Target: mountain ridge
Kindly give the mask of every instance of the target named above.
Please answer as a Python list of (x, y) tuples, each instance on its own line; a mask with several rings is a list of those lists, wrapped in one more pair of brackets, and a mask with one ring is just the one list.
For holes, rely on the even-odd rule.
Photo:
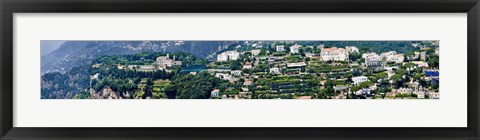
[(149, 51), (171, 53), (180, 51), (187, 52), (200, 57), (206, 57), (215, 52), (219, 51), (220, 46), (226, 46), (236, 43), (233, 41), (217, 41), (213, 42), (209, 41), (68, 41), (64, 43), (57, 49), (45, 55), (41, 56), (41, 71), (42, 75), (49, 72), (57, 72), (64, 73), (74, 67), (80, 65), (88, 64), (96, 57), (104, 55), (115, 55), (130, 54)]

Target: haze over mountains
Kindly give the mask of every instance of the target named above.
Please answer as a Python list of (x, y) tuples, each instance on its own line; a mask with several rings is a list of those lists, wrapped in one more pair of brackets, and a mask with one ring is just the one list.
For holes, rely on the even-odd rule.
[(66, 41), (55, 50), (47, 54), (42, 54), (41, 59), (41, 71), (42, 75), (48, 72), (59, 72), (63, 73), (76, 66), (89, 65), (91, 61), (96, 57), (104, 55), (112, 55), (129, 54), (148, 51), (167, 52), (176, 52), (180, 51), (187, 52), (200, 57), (206, 57), (211, 54), (222, 49), (222, 47), (234, 44), (234, 41)]

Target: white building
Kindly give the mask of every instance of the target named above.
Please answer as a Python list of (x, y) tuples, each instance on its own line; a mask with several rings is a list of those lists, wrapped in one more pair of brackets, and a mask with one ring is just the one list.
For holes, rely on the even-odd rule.
[(242, 73), (242, 71), (240, 70), (235, 70), (231, 71), (231, 74), (236, 76), (240, 76)]
[(253, 81), (251, 80), (245, 80), (243, 85), (246, 86), (248, 86), (253, 85)]
[(420, 54), (420, 60), (425, 61), (427, 56), (426, 57), (426, 52), (424, 51), (423, 50)]
[(213, 89), (215, 90), (211, 91), (211, 97), (218, 97), (220, 92), (220, 90), (218, 89)]
[(101, 73), (97, 73), (94, 75), (89, 77), (93, 80), (94, 79), (98, 79), (100, 74)]
[(427, 94), (429, 94), (429, 98), (432, 99), (439, 99), (439, 92), (434, 92), (432, 91)]
[(359, 53), (359, 49), (355, 46), (346, 46), (346, 49), (348, 53)]
[(364, 76), (359, 76), (357, 77), (352, 77), (352, 80), (354, 85), (358, 85), (363, 82), (368, 81), (368, 78)]
[(379, 55), (382, 57), (386, 57), (385, 58), (390, 56), (398, 54), (395, 52), (397, 51), (388, 51), (390, 52), (385, 52)]
[(260, 49), (256, 49), (251, 51), (252, 55), (254, 55), (255, 56), (260, 54), (261, 50)]
[(419, 66), (419, 67), (426, 68), (428, 67), (428, 63), (427, 62), (419, 61), (411, 61), (411, 63), (413, 63)]
[(344, 49), (342, 48), (338, 48), (335, 47), (331, 48), (322, 48), (321, 51), (320, 55), (322, 59), (322, 61), (344, 61), (348, 60), (349, 54), (348, 56), (348, 52)]
[(182, 61), (175, 61), (169, 58), (169, 54), (165, 55), (167, 56), (160, 56), (156, 58), (156, 62), (154, 62), (158, 65), (159, 69), (161, 69), (174, 66), (180, 66), (182, 65)]
[(368, 67), (378, 67), (383, 65), (383, 62), (381, 57), (367, 57), (365, 60), (365, 65)]
[(355, 92), (355, 95), (365, 95), (370, 96), (375, 94), (372, 94), (372, 89), (368, 88), (363, 88)]
[(243, 64), (243, 69), (252, 69), (253, 68), (251, 64), (245, 64), (244, 66)]
[(402, 63), (404, 60), (404, 55), (402, 54), (397, 54), (395, 55), (391, 55), (386, 58), (387, 61), (389, 62)]
[(368, 58), (375, 57), (379, 57), (379, 55), (374, 52), (370, 52), (372, 53), (366, 53), (362, 54), (362, 58), (367, 59)]
[(393, 89), (392, 92), (394, 92), (395, 96), (397, 94), (412, 94), (414, 90), (411, 88), (402, 88), (404, 87), (397, 89)]
[(382, 57), (377, 54), (373, 52), (371, 53), (364, 53), (361, 57), (365, 59), (365, 65), (368, 67), (373, 67), (382, 66), (383, 64)]
[(306, 65), (306, 63), (302, 61), (303, 62), (290, 63), (286, 63), (286, 64), (288, 68), (297, 67), (305, 67)]
[(232, 77), (230, 74), (218, 73), (217, 74), (216, 72), (215, 77), (225, 80), (230, 80)]
[(309, 58), (317, 58), (318, 56), (318, 54), (312, 53), (307, 53), (309, 52), (305, 53), (305, 56)]
[(298, 45), (296, 44), (290, 47), (290, 53), (294, 54), (299, 53), (299, 50), (301, 46), (302, 45)]
[(321, 44), (317, 46), (317, 49), (322, 49), (326, 46), (323, 44)]
[(428, 94), (428, 91), (424, 90), (418, 90), (413, 92), (415, 93), (413, 94), (416, 94), (418, 99), (424, 99), (426, 94)]
[(285, 50), (284, 45), (280, 45), (276, 46), (276, 51), (284, 51)]
[(240, 54), (241, 53), (239, 53), (236, 51), (227, 51), (222, 53), (218, 55), (217, 56), (217, 61), (221, 61), (220, 62), (224, 61), (233, 60), (237, 60)]

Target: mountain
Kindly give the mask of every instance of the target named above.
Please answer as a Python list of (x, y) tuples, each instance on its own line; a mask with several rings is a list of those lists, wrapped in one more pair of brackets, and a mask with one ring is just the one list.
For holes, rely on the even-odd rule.
[(236, 43), (233, 41), (67, 41), (61, 45), (58, 49), (41, 57), (41, 71), (42, 75), (49, 72), (57, 72), (64, 73), (74, 67), (84, 65), (89, 65), (94, 58), (104, 55), (111, 55), (130, 54), (149, 51), (150, 52), (166, 52), (166, 53), (182, 51), (187, 52), (199, 57), (205, 57), (220, 50), (225, 47)]

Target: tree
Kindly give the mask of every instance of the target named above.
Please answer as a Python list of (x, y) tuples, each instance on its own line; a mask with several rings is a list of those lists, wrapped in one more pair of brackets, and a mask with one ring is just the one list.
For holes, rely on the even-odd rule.
[(389, 75), (385, 72), (383, 72), (375, 74), (375, 78), (378, 79), (382, 79), (387, 77)]
[(362, 58), (362, 55), (359, 53), (354, 52), (349, 54), (349, 59), (352, 61), (356, 61), (361, 58)]
[(352, 92), (355, 92), (361, 89), (361, 87), (359, 86), (352, 86), (351, 89)]
[(360, 88), (365, 88), (369, 87), (372, 83), (371, 81), (367, 81), (360, 83), (359, 87), (360, 85)]
[(211, 91), (215, 88), (219, 87), (221, 83), (227, 82), (211, 75), (207, 72), (201, 72), (196, 75), (183, 75), (180, 77), (174, 79), (172, 83), (175, 87), (175, 94), (176, 98), (183, 99), (206, 99), (210, 98)]
[(391, 76), (391, 80), (395, 81), (399, 81), (402, 77), (403, 76), (399, 74), (395, 74)]
[(428, 57), (428, 61), (427, 62), (430, 67), (438, 68), (439, 66), (439, 56), (435, 55), (431, 55)]
[(174, 86), (170, 84), (169, 84), (165, 86), (164, 89), (164, 90), (166, 94), (167, 98), (171, 99), (175, 99), (176, 97), (176, 91), (175, 86)]
[(353, 69), (352, 71), (352, 75), (355, 76), (360, 76), (361, 74), (360, 70), (356, 69)]

